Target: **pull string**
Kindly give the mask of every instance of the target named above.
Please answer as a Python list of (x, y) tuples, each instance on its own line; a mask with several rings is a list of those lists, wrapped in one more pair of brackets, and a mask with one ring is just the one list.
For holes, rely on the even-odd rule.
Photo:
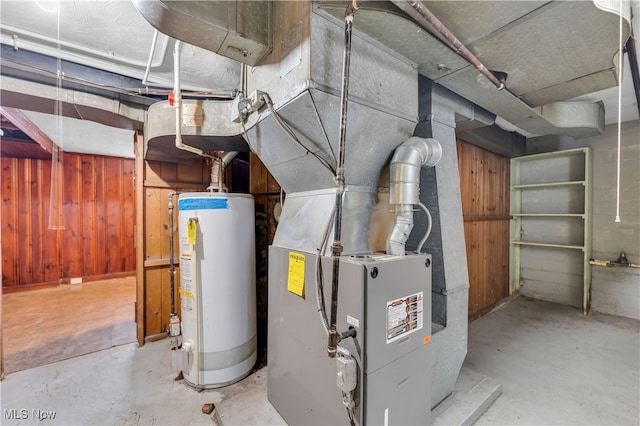
[(615, 223), (621, 223), (620, 212), (620, 186), (621, 164), (621, 130), (622, 108), (622, 79), (623, 59), (622, 40), (623, 36), (622, 25), (623, 25), (622, 12), (622, 1), (620, 1), (619, 12), (619, 49), (618, 80), (618, 101), (617, 146), (617, 154), (616, 199), (616, 210)]
[(64, 224), (62, 208), (63, 208), (64, 179), (62, 141), (62, 116), (63, 110), (62, 96), (63, 92), (62, 83), (61, 36), (61, 3), (57, 0), (56, 3), (57, 22), (56, 33), (56, 98), (54, 104), (55, 131), (54, 144), (52, 148), (51, 169), (50, 195), (49, 206), (49, 220), (48, 229), (53, 230), (57, 230), (64, 229)]

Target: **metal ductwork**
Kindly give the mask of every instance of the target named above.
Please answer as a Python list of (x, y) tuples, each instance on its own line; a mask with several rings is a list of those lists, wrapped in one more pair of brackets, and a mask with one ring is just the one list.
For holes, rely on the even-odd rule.
[(394, 226), (391, 233), (387, 239), (386, 250), (387, 254), (398, 256), (405, 256), (405, 244), (413, 227), (413, 206), (420, 203), (419, 194), (420, 171), (422, 167), (433, 167), (439, 162), (442, 156), (442, 147), (435, 139), (427, 138), (412, 137), (397, 148), (391, 160), (390, 169), (390, 180), (389, 203), (394, 206), (395, 219)]
[(433, 167), (439, 162), (442, 156), (442, 148), (436, 139), (412, 137), (396, 149), (390, 163), (390, 189), (389, 204), (415, 204), (419, 203), (419, 191), (420, 169), (423, 167)]
[[(249, 152), (249, 147), (242, 135), (243, 130), (241, 125), (233, 122), (229, 119), (232, 109), (232, 101), (208, 101), (182, 100), (182, 128), (181, 135), (182, 141), (186, 144), (207, 152), (220, 151), (230, 151)], [(175, 148), (176, 128), (175, 109), (166, 101), (156, 103), (149, 107), (144, 129), (145, 145), (145, 159), (149, 160), (188, 163), (196, 159), (197, 155)]]
[[(559, 1), (543, 2), (425, 2), (428, 7), (486, 67), (507, 73), (506, 89), (498, 91), (476, 68), (462, 57), (406, 0), (394, 0), (390, 2), (363, 2), (355, 27), (390, 49), (416, 63), (421, 74), (529, 133), (538, 134), (562, 134), (577, 137), (601, 134), (605, 128), (601, 125), (604, 115), (597, 105), (579, 104), (572, 107), (573, 113), (560, 123), (539, 110), (558, 108), (556, 103), (617, 85), (619, 10), (623, 15), (623, 40), (627, 39), (631, 30), (631, 8), (628, 0)], [(343, 2), (324, 0), (318, 2), (320, 8), (340, 18), (344, 9)]]
[[(308, 220), (321, 224), (330, 224), (336, 195), (335, 170), (338, 157), (340, 94), (344, 41), (341, 26), (327, 15), (315, 13), (310, 2), (275, 2), (274, 6), (275, 26), (279, 29), (274, 34), (274, 46), (281, 46), (264, 59), (270, 65), (257, 67), (246, 74), (248, 94), (267, 92), (273, 109), (264, 107), (248, 116), (245, 124), (248, 143), (288, 195), (274, 240), (276, 245), (314, 252), (321, 243), (323, 232), (310, 229), (299, 221), (309, 213)], [(351, 57), (350, 82), (344, 163), (346, 189), (342, 197), (344, 209), (342, 230), (345, 255), (369, 252), (369, 218), (376, 201), (379, 176), (397, 146), (410, 137), (417, 121), (417, 70), (409, 63), (354, 33)]]
[[(275, 14), (280, 17), (279, 30), (274, 36), (274, 43), (283, 47), (272, 52), (264, 61), (279, 65), (258, 67), (247, 74), (247, 94), (259, 91), (267, 92), (278, 115), (292, 131), (303, 146), (293, 141), (269, 110), (265, 108), (248, 117), (246, 124), (249, 144), (287, 193), (294, 193), (335, 187), (335, 174), (308, 152), (313, 152), (335, 168), (338, 156), (340, 97), (342, 70), (343, 40), (341, 28), (332, 20), (313, 12), (309, 2), (277, 3), (273, 4)], [(353, 42), (348, 109), (349, 115), (346, 132), (345, 175), (346, 184), (375, 188), (381, 171), (389, 159), (394, 149), (411, 135), (417, 121), (417, 72), (410, 62), (400, 59), (354, 33)], [(293, 13), (304, 17), (293, 19)]]
[(146, 20), (159, 31), (174, 38), (219, 54), (251, 66), (256, 66), (271, 49), (272, 29), (271, 25), (272, 1), (156, 1), (132, 0), (135, 7)]
[[(560, 134), (581, 138), (603, 132), (604, 111), (599, 103), (574, 103), (567, 105), (563, 100), (616, 85), (618, 10), (623, 12), (623, 39), (630, 34), (630, 7), (628, 1), (524, 2), (465, 2), (462, 8), (458, 2), (429, 2), (428, 7), (486, 67), (508, 74), (506, 90), (498, 90), (453, 48), (407, 1), (395, 0), (391, 2), (362, 2), (354, 28), (385, 47), (376, 51), (396, 57), (403, 57), (407, 66), (474, 103), (489, 113), (535, 135)], [(310, 25), (320, 15), (332, 15), (342, 21), (346, 2), (329, 0), (285, 6), (288, 2), (194, 2), (133, 0), (136, 7), (160, 31), (187, 42), (251, 65), (265, 63), (247, 73), (246, 94), (265, 89), (272, 99), (276, 110), (311, 151), (335, 164), (337, 130), (330, 129), (338, 109), (335, 100), (339, 86), (334, 80), (339, 71), (339, 55), (334, 55), (342, 40), (326, 28), (340, 21)], [(374, 179), (384, 162), (349, 164), (351, 153), (362, 158), (359, 146), (364, 147), (370, 142), (361, 139), (365, 130), (379, 135), (390, 144), (379, 148), (380, 160), (411, 133), (401, 122), (411, 125), (416, 115), (412, 105), (403, 105), (411, 88), (400, 83), (406, 74), (402, 67), (382, 65), (378, 72), (389, 76), (377, 87), (372, 86), (370, 75), (354, 78), (349, 110), (356, 116), (349, 123), (350, 150), (346, 159), (347, 169), (362, 178), (361, 164), (372, 170), (371, 179), (349, 179), (351, 184), (375, 185)], [(259, 117), (248, 117), (249, 141), (287, 192), (333, 187), (333, 176), (304, 154), (305, 149), (283, 142), (264, 150), (259, 141), (266, 133), (287, 138), (264, 111)], [(314, 9), (311, 19), (296, 19), (292, 14)], [(254, 135), (253, 125), (261, 121), (261, 131)], [(354, 70), (363, 69), (358, 58), (354, 60)], [(300, 181), (303, 170), (309, 181)], [(385, 119), (391, 121), (389, 126), (383, 125)]]

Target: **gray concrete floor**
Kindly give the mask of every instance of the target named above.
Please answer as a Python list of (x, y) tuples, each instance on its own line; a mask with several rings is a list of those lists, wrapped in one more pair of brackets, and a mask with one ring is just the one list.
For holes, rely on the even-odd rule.
[(503, 394), (480, 418), (475, 424), (601, 425), (607, 424), (624, 425), (640, 425), (640, 321), (593, 312), (586, 317), (576, 308), (520, 297), (501, 309), (470, 324), (468, 354), (464, 365), (484, 373), (503, 385)]
[[(199, 392), (175, 380), (178, 374), (172, 370), (171, 353), (172, 339), (165, 339), (139, 347), (133, 343), (31, 369), (9, 374), (0, 384), (0, 404), (2, 408), (1, 425), (27, 425), (40, 424), (63, 425), (211, 425), (217, 422), (216, 413), (204, 414), (202, 408), (204, 404), (214, 403), (218, 410), (218, 415), (223, 424), (249, 425), (286, 424), (266, 399), (266, 369), (261, 370), (238, 383), (221, 389)], [(39, 411), (46, 413), (55, 413), (55, 418), (39, 421), (37, 415)]]
[[(574, 308), (519, 297), (502, 308), (470, 324), (469, 351), (464, 369), (483, 373), (503, 385), (503, 395), (479, 418), (478, 424), (640, 424), (640, 322), (596, 313), (586, 317)], [(130, 344), (32, 369), (9, 374), (0, 385), (0, 404), (2, 408), (1, 424), (115, 424), (122, 425), (155, 424), (180, 425), (215, 424), (215, 415), (202, 414), (202, 404), (214, 402), (223, 425), (280, 425), (285, 423), (266, 399), (266, 370), (261, 370), (237, 384), (213, 391), (197, 392), (174, 380), (177, 375), (171, 371), (170, 339), (139, 346)], [(36, 410), (55, 412), (55, 418), (38, 422)]]

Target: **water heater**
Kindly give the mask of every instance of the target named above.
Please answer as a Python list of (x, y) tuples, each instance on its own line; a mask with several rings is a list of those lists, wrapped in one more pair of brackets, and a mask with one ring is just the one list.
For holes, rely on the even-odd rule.
[(180, 266), (180, 292), (183, 342), (181, 347), (186, 353), (187, 361), (183, 368), (183, 377), (188, 384), (198, 388), (212, 388), (224, 386), (237, 381), (249, 374), (256, 361), (255, 227), (254, 202), (252, 195), (210, 192), (206, 193), (184, 193), (179, 196), (178, 203)]

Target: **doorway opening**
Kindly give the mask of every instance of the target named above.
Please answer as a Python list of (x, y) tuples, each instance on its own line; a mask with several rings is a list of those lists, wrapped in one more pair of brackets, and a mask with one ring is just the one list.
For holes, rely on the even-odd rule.
[[(1, 106), (3, 139), (0, 145), (1, 198), (0, 225), (2, 248), (2, 346), (4, 374), (54, 362), (118, 345), (135, 341), (135, 277), (136, 263), (134, 241), (135, 215), (134, 160), (130, 158), (64, 151), (21, 110)], [(51, 226), (52, 213), (60, 219)], [(94, 137), (90, 134), (84, 134), (85, 142)]]

